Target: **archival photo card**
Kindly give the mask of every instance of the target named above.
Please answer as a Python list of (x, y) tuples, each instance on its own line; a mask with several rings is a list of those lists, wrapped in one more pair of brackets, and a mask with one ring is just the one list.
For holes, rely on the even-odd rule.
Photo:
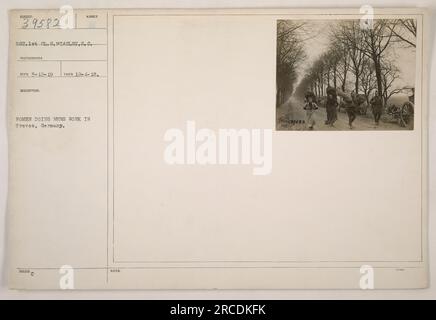
[(17, 289), (394, 289), (428, 287), (427, 212), (427, 98), (426, 37), (429, 19), (425, 9), (374, 9), (374, 15), (364, 19), (359, 9), (198, 9), (177, 10), (131, 9), (71, 9), (61, 12), (57, 10), (14, 10), (10, 12), (8, 107), (9, 179), (8, 202), (9, 288)]

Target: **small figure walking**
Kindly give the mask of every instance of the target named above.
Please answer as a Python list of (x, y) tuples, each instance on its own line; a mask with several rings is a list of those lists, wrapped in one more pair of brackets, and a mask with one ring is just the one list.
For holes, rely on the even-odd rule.
[(310, 131), (314, 129), (315, 121), (313, 117), (314, 113), (318, 108), (317, 104), (315, 102), (315, 96), (313, 92), (310, 91), (306, 93), (305, 98), (305, 104), (303, 108), (306, 112), (306, 123), (307, 127)]
[(337, 106), (338, 106), (336, 89), (331, 87), (327, 87), (327, 98), (325, 104), (327, 116), (325, 123), (327, 125), (333, 126), (335, 121), (337, 120)]
[(382, 101), (378, 93), (378, 91), (376, 91), (374, 96), (371, 100), (370, 103), (372, 108), (372, 112), (374, 117), (375, 125), (377, 126), (379, 125), (379, 121), (382, 113)]
[(338, 95), (340, 95), (343, 99), (344, 104), (348, 118), (348, 124), (350, 129), (353, 129), (353, 122), (356, 118), (356, 113), (354, 101), (355, 101), (355, 95), (354, 91), (349, 95), (342, 91), (338, 90)]

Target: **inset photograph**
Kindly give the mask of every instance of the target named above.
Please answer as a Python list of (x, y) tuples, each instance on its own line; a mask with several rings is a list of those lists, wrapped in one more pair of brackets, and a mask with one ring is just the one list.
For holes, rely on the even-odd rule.
[(412, 19), (392, 19), (388, 20), (376, 19), (368, 23), (360, 20), (277, 20), (276, 95), (276, 130), (413, 130), (414, 126), (417, 22)]

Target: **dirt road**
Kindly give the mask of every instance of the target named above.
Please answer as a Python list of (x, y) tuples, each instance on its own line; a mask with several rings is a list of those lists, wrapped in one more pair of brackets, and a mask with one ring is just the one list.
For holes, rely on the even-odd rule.
[[(342, 112), (338, 112), (338, 118), (334, 125), (335, 126), (326, 125), (325, 121), (327, 117), (325, 108), (321, 107), (314, 113), (314, 118), (316, 123), (313, 130), (319, 131), (340, 130), (404, 130), (409, 129), (400, 126), (398, 123), (392, 122), (388, 122), (383, 117), (378, 126), (376, 126), (370, 110), (367, 115), (357, 115), (357, 116), (353, 123), (353, 129), (349, 129), (347, 113)], [(307, 130), (306, 124), (304, 123), (305, 115), (304, 104), (303, 100), (291, 97), (288, 101), (278, 108), (276, 113), (277, 121), (277, 130)]]

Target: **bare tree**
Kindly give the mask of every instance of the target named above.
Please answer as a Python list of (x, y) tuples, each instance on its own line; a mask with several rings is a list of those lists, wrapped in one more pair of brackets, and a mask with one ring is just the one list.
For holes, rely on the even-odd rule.
[(339, 81), (342, 89), (345, 87), (350, 67), (350, 62), (348, 54), (348, 49), (344, 45), (339, 46), (336, 41), (326, 53), (322, 54), (318, 59), (313, 62), (312, 66), (308, 69), (306, 74), (299, 86), (297, 91), (300, 96), (308, 89), (314, 92), (318, 96), (322, 96), (326, 94), (326, 90), (330, 85), (336, 89)]
[(393, 21), (389, 27), (391, 28), (393, 33), (395, 37), (395, 41), (404, 43), (407, 46), (416, 48), (417, 25), (416, 19), (399, 19)]
[(342, 91), (346, 91), (346, 85), (350, 68), (350, 64), (349, 49), (345, 44), (338, 41), (335, 41), (331, 44), (336, 47), (337, 52), (340, 58), (339, 58), (337, 66), (337, 76), (341, 84), (340, 88), (341, 86)]
[(383, 88), (382, 95), (385, 107), (390, 97), (395, 94), (400, 92), (401, 90), (400, 88), (392, 89), (392, 87), (394, 83), (399, 77), (399, 70), (393, 63), (389, 62), (384, 62), (383, 61), (381, 71), (382, 69), (382, 80)]
[(279, 20), (277, 27), (277, 64), (276, 87), (276, 103), (277, 107), (284, 103), (288, 96), (292, 94), (294, 82), (297, 80), (297, 69), (299, 65), (306, 57), (303, 41), (301, 41), (301, 32), (305, 24), (301, 22), (296, 22), (283, 20)]
[(367, 103), (369, 106), (370, 99), (369, 99), (372, 92), (376, 89), (377, 89), (377, 85), (374, 68), (372, 61), (369, 58), (365, 57), (363, 61), (362, 71), (360, 77), (360, 86), (361, 90), (365, 96), (366, 98)]
[(373, 60), (374, 69), (376, 77), (378, 93), (382, 98), (383, 88), (383, 80), (384, 82), (382, 71), (382, 61), (386, 51), (394, 36), (395, 26), (396, 25), (392, 25), (392, 21), (380, 19), (381, 20), (375, 20), (372, 28), (362, 30), (363, 38), (363, 42), (359, 49), (368, 57)]
[[(400, 40), (396, 40), (401, 28), (403, 23), (412, 23), (412, 21), (388, 20), (375, 20), (372, 29), (361, 29), (358, 20), (352, 20), (332, 25), (329, 36), (330, 44), (324, 54), (314, 61), (299, 85), (296, 91), (301, 95), (308, 89), (312, 90), (318, 96), (324, 95), (327, 87), (331, 86), (344, 92), (348, 83), (353, 81), (355, 93), (363, 93), (368, 104), (371, 94), (376, 90), (385, 105), (391, 96), (398, 93), (400, 89), (394, 87), (399, 77), (400, 72), (392, 60), (392, 44)], [(411, 29), (413, 32), (413, 25), (408, 25)]]
[[(354, 83), (355, 81), (354, 89), (357, 94), (359, 90), (359, 82), (362, 71), (363, 62), (365, 55), (361, 48), (362, 48), (364, 39), (362, 31), (360, 27), (360, 21), (356, 20), (352, 20), (350, 21), (346, 21), (342, 23), (337, 27), (332, 30), (332, 35), (337, 41), (337, 42), (342, 44), (342, 46), (348, 49), (346, 53), (348, 54), (350, 62), (350, 69), (354, 77)], [(341, 88), (345, 91), (345, 85)], [(346, 80), (346, 74), (345, 76), (345, 82)]]

